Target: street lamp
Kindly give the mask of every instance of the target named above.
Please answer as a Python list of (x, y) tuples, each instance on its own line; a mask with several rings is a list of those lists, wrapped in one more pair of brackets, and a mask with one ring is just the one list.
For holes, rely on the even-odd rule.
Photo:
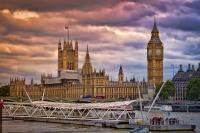
[(171, 66), (173, 70), (173, 78), (174, 76), (174, 64), (171, 64)]

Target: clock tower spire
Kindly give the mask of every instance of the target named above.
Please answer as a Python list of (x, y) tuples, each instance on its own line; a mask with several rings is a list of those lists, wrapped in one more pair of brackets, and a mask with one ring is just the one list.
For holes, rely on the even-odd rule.
[(151, 38), (149, 42), (148, 41), (147, 52), (147, 61), (148, 81), (153, 83), (157, 85), (158, 84), (163, 81), (163, 56), (164, 52), (163, 45), (159, 37), (159, 31), (157, 27), (156, 18), (154, 18), (154, 23), (153, 28), (151, 34)]

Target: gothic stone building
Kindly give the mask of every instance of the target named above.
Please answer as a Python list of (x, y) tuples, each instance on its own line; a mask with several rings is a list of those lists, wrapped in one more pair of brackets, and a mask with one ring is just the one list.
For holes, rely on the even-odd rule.
[(137, 99), (139, 94), (138, 89), (138, 83), (142, 95), (147, 97), (149, 91), (153, 90), (153, 86), (151, 83), (143, 81), (141, 82), (133, 80), (129, 81), (124, 81), (124, 74), (122, 66), (120, 66), (118, 77), (118, 81), (111, 81), (108, 74), (106, 74), (105, 69), (97, 71), (92, 66), (90, 59), (89, 51), (87, 46), (87, 50), (85, 58), (85, 62), (81, 70), (69, 70), (74, 67), (70, 67), (64, 70), (58, 69), (58, 77), (54, 77), (50, 74), (47, 75), (43, 74), (41, 76), (41, 84), (37, 85), (31, 84), (33, 85), (25, 85), (25, 78), (11, 78), (10, 82), (11, 92), (10, 91), (11, 96), (26, 97), (25, 89), (31, 97), (36, 98), (41, 97), (45, 90), (45, 98), (62, 98), (77, 99), (81, 96), (92, 97), (101, 97), (105, 99)]
[(190, 79), (195, 78), (200, 78), (200, 62), (199, 65), (196, 71), (194, 65), (192, 65), (192, 69), (190, 64), (188, 64), (188, 68), (187, 71), (183, 71), (182, 65), (180, 65), (180, 67), (178, 71), (173, 78), (173, 80), (172, 80), (175, 85), (176, 89), (175, 98), (177, 100), (186, 100), (187, 90), (187, 84)]
[(105, 73), (105, 69), (97, 71), (92, 65), (89, 52), (88, 45), (85, 57), (85, 61), (81, 69), (79, 69), (78, 62), (78, 40), (73, 45), (72, 41), (64, 41), (63, 45), (59, 40), (58, 47), (58, 76), (54, 77), (50, 74), (46, 75), (41, 73), (41, 84), (37, 85), (27, 85), (24, 78), (10, 78), (10, 92), (11, 96), (22, 97), (26, 96), (25, 89), (31, 97), (41, 97), (44, 91), (45, 93), (45, 97), (52, 98), (59, 97), (73, 99), (77, 99), (82, 96), (93, 97), (102, 97), (106, 99), (124, 99), (128, 98), (130, 99), (134, 99), (138, 98), (138, 84), (142, 95), (147, 98), (149, 92), (153, 93), (153, 83), (158, 83), (162, 81), (163, 77), (163, 48), (162, 43), (159, 38), (158, 31), (156, 26), (156, 22), (154, 22), (154, 26), (152, 32), (152, 36), (147, 49), (148, 57), (148, 82), (144, 81), (139, 82), (132, 78), (130, 81), (124, 80), (125, 74), (124, 74), (122, 66), (120, 66), (118, 76), (118, 81), (114, 81), (110, 80), (109, 75)]

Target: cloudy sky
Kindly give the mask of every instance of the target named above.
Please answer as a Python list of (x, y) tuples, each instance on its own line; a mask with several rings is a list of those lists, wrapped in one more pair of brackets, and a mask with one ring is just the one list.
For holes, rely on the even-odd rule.
[(196, 67), (200, 61), (200, 0), (103, 0), (42, 0), (38, 1), (34, 0), (0, 0), (0, 82), (8, 82), (10, 77), (20, 76), (27, 78), (27, 82), (32, 78), (39, 81), (41, 72), (52, 73), (56, 76), (57, 72), (57, 44), (59, 40), (63, 41), (66, 36), (65, 26), (69, 24), (70, 32), (70, 40), (79, 40), (79, 68), (81, 68), (83, 63), (87, 44), (89, 45), (90, 54), (93, 66), (98, 69), (105, 68), (112, 78), (116, 79), (120, 63), (124, 69), (125, 74), (128, 79), (133, 76), (139, 79), (146, 78), (147, 68), (146, 50), (147, 44), (150, 38), (150, 33), (152, 29), (153, 21), (155, 15), (160, 33), (160, 37), (164, 45), (164, 79), (168, 79), (173, 76), (171, 63), (175, 65), (175, 71), (177, 71), (180, 63), (184, 64), (185, 71), (188, 63), (194, 64)]

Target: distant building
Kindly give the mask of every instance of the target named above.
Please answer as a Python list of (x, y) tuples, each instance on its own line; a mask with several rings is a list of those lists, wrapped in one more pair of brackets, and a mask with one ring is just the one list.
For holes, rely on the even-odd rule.
[(194, 65), (192, 65), (192, 68), (190, 64), (188, 64), (188, 68), (187, 71), (184, 71), (182, 67), (182, 64), (181, 64), (179, 69), (177, 73), (175, 75), (172, 80), (175, 85), (176, 89), (175, 98), (177, 100), (186, 100), (187, 90), (187, 85), (189, 80), (193, 78), (200, 78), (200, 62), (198, 67), (196, 71)]

